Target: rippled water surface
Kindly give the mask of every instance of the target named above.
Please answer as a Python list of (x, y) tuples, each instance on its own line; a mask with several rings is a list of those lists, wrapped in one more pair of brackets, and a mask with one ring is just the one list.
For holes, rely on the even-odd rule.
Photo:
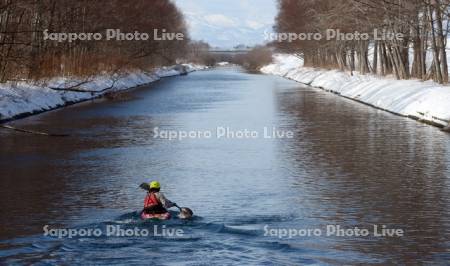
[[(243, 73), (239, 69), (225, 68), (191, 74), (185, 77), (168, 78), (154, 84), (125, 93), (115, 100), (97, 100), (95, 104), (87, 103), (17, 121), (14, 126), (30, 129), (71, 134), (68, 138), (54, 138), (0, 130), (0, 263), (87, 264), (189, 264), (193, 265), (230, 264), (276, 265), (285, 264), (447, 264), (450, 260), (450, 135), (431, 127), (276, 77)], [(140, 183), (151, 179), (160, 179), (166, 196), (181, 205), (191, 207), (197, 216), (192, 221), (172, 220), (165, 222), (141, 221), (138, 215), (145, 193), (137, 188)], [(97, 229), (105, 231), (107, 227), (118, 226), (123, 229), (145, 229), (153, 233), (155, 228), (181, 229), (185, 233), (181, 236), (82, 237), (60, 239), (43, 235), (45, 224), (50, 228)], [(259, 138), (246, 139), (214, 138), (187, 139), (180, 141), (155, 138), (153, 132), (155, 126), (161, 130), (178, 130), (215, 131), (217, 127), (228, 127), (232, 130), (253, 130), (259, 132)], [(326, 236), (327, 225), (338, 225), (345, 229), (366, 228), (372, 232), (368, 237)], [(283, 229), (319, 229), (324, 235), (282, 237), (272, 234)], [(404, 230), (404, 237), (376, 237), (372, 234), (374, 224)], [(295, 137), (291, 139), (263, 138), (263, 128), (294, 131)]]

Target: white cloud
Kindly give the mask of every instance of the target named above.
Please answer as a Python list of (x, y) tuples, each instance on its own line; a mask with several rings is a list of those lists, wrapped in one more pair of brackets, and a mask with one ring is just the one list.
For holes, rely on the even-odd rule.
[(214, 26), (225, 27), (235, 27), (239, 24), (236, 22), (231, 18), (221, 14), (212, 14), (204, 16), (204, 19), (210, 24)]
[(276, 6), (276, 0), (215, 0), (211, 1), (199, 0), (173, 0), (185, 15), (191, 38), (198, 40), (203, 40), (209, 42), (212, 46), (227, 47), (231, 47), (242, 43), (250, 45), (264, 43), (264, 30), (271, 31), (277, 11)]
[(258, 22), (253, 20), (247, 20), (246, 22), (246, 26), (252, 29), (257, 30), (265, 26), (264, 25), (264, 24)]

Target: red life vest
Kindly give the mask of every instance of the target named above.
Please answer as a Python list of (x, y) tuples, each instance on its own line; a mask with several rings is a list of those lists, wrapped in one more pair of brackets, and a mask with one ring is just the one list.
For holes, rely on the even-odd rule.
[(146, 208), (160, 206), (162, 207), (162, 205), (157, 198), (155, 194), (156, 193), (148, 193), (145, 199), (144, 204), (144, 208)]

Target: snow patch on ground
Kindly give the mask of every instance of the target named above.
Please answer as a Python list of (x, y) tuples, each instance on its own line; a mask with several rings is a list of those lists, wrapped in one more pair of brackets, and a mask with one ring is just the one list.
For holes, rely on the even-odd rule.
[(216, 63), (217, 66), (226, 66), (230, 65), (230, 63), (225, 61), (221, 62)]
[[(165, 77), (175, 76), (208, 68), (204, 66), (193, 64), (183, 64), (175, 66), (160, 68), (152, 72), (136, 71), (112, 75), (102, 74), (88, 79), (68, 78), (54, 78), (48, 81), (39, 83), (32, 83), (24, 81), (12, 83), (8, 83), (0, 84), (0, 121), (14, 118), (23, 115), (37, 113), (74, 103), (94, 98), (102, 95), (108, 92), (124, 90), (153, 82)], [(83, 92), (65, 91), (60, 91), (50, 88), (70, 88), (79, 84), (82, 84), (76, 87), (77, 90), (83, 90)]]
[(441, 85), (430, 81), (425, 82), (418, 80), (398, 80), (388, 77), (380, 77), (372, 75), (362, 75), (355, 73), (352, 77), (350, 74), (337, 70), (327, 70), (303, 67), (303, 60), (293, 55), (281, 54), (274, 55), (274, 63), (261, 68), (262, 73), (277, 75), (316, 87), (319, 87), (346, 97), (357, 100), (400, 115), (412, 117), (443, 126), (448, 126), (450, 119), (450, 87)]

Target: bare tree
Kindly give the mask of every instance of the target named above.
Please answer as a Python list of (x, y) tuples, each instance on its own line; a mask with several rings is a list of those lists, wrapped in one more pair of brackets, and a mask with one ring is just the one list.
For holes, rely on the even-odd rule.
[[(412, 77), (423, 79), (433, 79), (440, 83), (448, 83), (448, 67), (446, 51), (446, 45), (449, 16), (449, 0), (317, 0), (278, 0), (279, 12), (276, 21), (275, 31), (279, 33), (287, 32), (304, 33), (320, 33), (324, 35), (327, 29), (338, 29), (342, 34), (359, 32), (371, 34), (369, 39), (350, 40), (346, 39), (332, 40), (306, 40), (291, 42), (277, 42), (277, 48), (283, 51), (301, 54), (305, 58), (305, 66), (332, 68), (337, 68), (342, 70), (357, 71), (363, 74), (371, 72), (376, 74), (385, 75), (393, 74), (399, 79), (408, 79)], [(427, 55), (432, 56), (432, 63), (427, 70)], [(384, 38), (375, 38), (374, 31), (381, 33)], [(390, 37), (401, 33), (403, 39)], [(413, 61), (410, 63), (410, 53)], [(386, 32), (390, 36), (383, 36)]]
[[(82, 0), (78, 1), (60, 0), (0, 0), (0, 83), (8, 80), (25, 78), (34, 79), (59, 75), (89, 75), (104, 71), (114, 71), (125, 68), (148, 68), (171, 63), (185, 54), (189, 40), (183, 15), (170, 0), (137, 0), (130, 2), (116, 0), (104, 1), (94, 1)], [(119, 29), (123, 32), (138, 32), (150, 34), (150, 39), (146, 41), (85, 41), (65, 42), (45, 41), (43, 37), (44, 30), (59, 33), (103, 33), (107, 29)], [(185, 36), (184, 40), (163, 41), (153, 40), (153, 32), (154, 28), (161, 31), (181, 33)]]

